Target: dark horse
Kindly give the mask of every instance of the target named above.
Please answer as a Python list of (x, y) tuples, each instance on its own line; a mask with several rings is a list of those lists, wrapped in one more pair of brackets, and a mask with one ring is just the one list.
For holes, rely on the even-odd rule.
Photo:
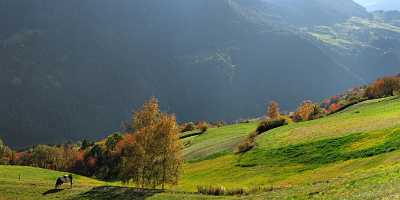
[(55, 189), (59, 189), (60, 188), (62, 184), (67, 183), (69, 182), (70, 184), (70, 186), (72, 189), (73, 179), (71, 174), (68, 175), (65, 175), (61, 177), (57, 178), (55, 186)]

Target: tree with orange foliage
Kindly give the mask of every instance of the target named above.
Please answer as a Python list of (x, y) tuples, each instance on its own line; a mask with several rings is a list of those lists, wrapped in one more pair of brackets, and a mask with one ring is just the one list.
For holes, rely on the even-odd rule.
[(77, 159), (80, 155), (79, 154), (79, 149), (73, 145), (69, 144), (65, 144), (61, 146), (59, 151), (61, 152), (61, 156), (60, 160), (61, 164), (61, 168), (58, 170), (68, 171), (72, 170), (75, 166)]
[(267, 115), (270, 119), (276, 120), (274, 119), (279, 119), (280, 115), (279, 108), (279, 104), (277, 102), (273, 101), (272, 100), (268, 106)]
[(14, 161), (15, 154), (9, 147), (5, 145), (1, 139), (0, 140), (0, 164), (9, 164), (13, 159)]
[(370, 99), (372, 99), (395, 95), (395, 93), (400, 91), (400, 77), (396, 76), (392, 77), (385, 77), (377, 80), (368, 87), (365, 92), (365, 96), (369, 98)]
[(2, 161), (5, 156), (6, 152), (6, 146), (0, 138), (0, 163)]
[(175, 116), (160, 112), (158, 101), (154, 96), (150, 101), (146, 102), (140, 110), (134, 113), (132, 123), (135, 130), (132, 141), (126, 143), (123, 150), (123, 160), (121, 176), (122, 181), (127, 182), (131, 181), (142, 187), (150, 186), (154, 188), (162, 184), (162, 189), (166, 183), (176, 184), (178, 180), (182, 163), (182, 159), (181, 152), (182, 146), (178, 136), (179, 130)]
[(343, 106), (341, 104), (335, 103), (331, 105), (330, 104), (329, 111), (330, 113), (335, 112), (342, 108)]
[(209, 125), (208, 123), (204, 121), (199, 121), (201, 122), (198, 122), (197, 126), (196, 126), (198, 130), (202, 131), (200, 132), (202, 133), (206, 132), (208, 130), (209, 126)]
[(311, 101), (304, 101), (298, 108), (295, 114), (296, 121), (300, 121), (301, 120), (306, 121), (318, 118), (322, 113), (322, 111), (318, 104), (315, 104)]

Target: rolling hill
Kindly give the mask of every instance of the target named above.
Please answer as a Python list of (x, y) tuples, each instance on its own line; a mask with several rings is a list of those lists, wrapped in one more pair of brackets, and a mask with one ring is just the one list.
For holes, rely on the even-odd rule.
[[(206, 0), (197, 1), (177, 0), (167, 2), (159, 0), (122, 0), (117, 3), (106, 0), (90, 1), (73, 0), (58, 2), (47, 0), (38, 1), (22, 0), (18, 1), (0, 0), (0, 83), (1, 97), (0, 136), (12, 147), (26, 147), (36, 143), (58, 143), (85, 138), (98, 139), (119, 129), (121, 122), (129, 117), (130, 111), (152, 96), (157, 96), (165, 110), (177, 114), (179, 121), (216, 120), (234, 121), (241, 117), (254, 117), (260, 115), (265, 103), (274, 97), (285, 110), (290, 110), (306, 98), (317, 100), (356, 85), (360, 85), (397, 70), (400, 62), (397, 48), (390, 44), (397, 44), (396, 35), (393, 31), (385, 30), (385, 34), (374, 34), (375, 30), (367, 29), (353, 30), (345, 36), (332, 37), (328, 34), (314, 31), (316, 26), (332, 27), (344, 23), (352, 17), (368, 21), (372, 14), (351, 0), (330, 1), (326, 0)], [(360, 48), (357, 42), (360, 35), (366, 40)], [(339, 45), (344, 41), (349, 48), (344, 49)], [(328, 38), (331, 43), (327, 44), (324, 38)]]
[(66, 173), (61, 172), (36, 168), (31, 167), (9, 166), (0, 166), (0, 200), (12, 200), (16, 199), (21, 200), (45, 199), (52, 200), (92, 200), (96, 199), (103, 200), (116, 199), (120, 200), (145, 199), (153, 199), (157, 200), (168, 199), (202, 199), (202, 197), (198, 195), (183, 195), (168, 193), (161, 193), (161, 191), (153, 190), (140, 191), (128, 186), (122, 186), (118, 183), (111, 183), (99, 181), (90, 178), (74, 175), (74, 187), (70, 189), (69, 185), (62, 186), (59, 190), (54, 190), (54, 185), (56, 178), (63, 175)]
[[(235, 145), (256, 128), (257, 122), (245, 123), (211, 129), (201, 135), (185, 138), (185, 146), (184, 154), (186, 161), (184, 168), (184, 173), (179, 185), (169, 188), (166, 193), (155, 193), (141, 198), (156, 199), (337, 199), (372, 199), (395, 198), (399, 195), (400, 178), (399, 174), (400, 168), (398, 161), (400, 157), (400, 97), (390, 97), (362, 102), (335, 114), (316, 120), (292, 124), (275, 129), (258, 136), (256, 148), (244, 154), (234, 154)], [(79, 177), (77, 184), (83, 186), (72, 190), (64, 190), (58, 193), (42, 196), (42, 193), (52, 187), (52, 180), (63, 173), (32, 168), (8, 166), (0, 166), (0, 197), (7, 199), (13, 199), (23, 194), (26, 200), (36, 196), (40, 199), (62, 198), (69, 199), (79, 198), (86, 199), (103, 198), (113, 196), (114, 199), (130, 199), (140, 194), (131, 192), (132, 188), (121, 187), (118, 183), (107, 183)], [(264, 187), (269, 189), (242, 196), (225, 196), (219, 197), (199, 195), (193, 193), (199, 185), (225, 186), (227, 189)], [(23, 181), (18, 181), (17, 176), (22, 173)]]
[[(258, 138), (256, 148), (242, 155), (233, 155), (233, 149), (227, 151), (223, 147), (220, 152), (214, 150), (213, 144), (208, 144), (207, 138), (222, 145), (231, 140), (232, 135), (225, 140), (215, 139), (218, 134), (215, 130), (210, 130), (209, 135), (196, 136), (195, 140), (205, 142), (199, 143), (194, 142), (193, 147), (204, 145), (201, 149), (209, 149), (209, 154), (202, 152), (194, 157), (190, 157), (193, 153), (187, 151), (186, 155), (191, 159), (199, 160), (186, 165), (185, 170), (185, 175), (179, 188), (186, 190), (195, 190), (195, 185), (222, 185), (228, 188), (246, 187), (250, 188), (259, 185), (275, 187), (276, 191), (258, 195), (258, 197), (277, 199), (305, 199), (309, 198), (324, 199), (336, 199), (344, 198), (355, 199), (370, 198), (374, 199), (398, 195), (395, 189), (398, 185), (399, 180), (398, 175), (399, 166), (396, 161), (400, 156), (399, 152), (400, 142), (399, 137), (400, 125), (399, 121), (400, 99), (398, 97), (369, 101), (359, 104), (339, 113), (318, 120), (290, 125), (270, 131)], [(242, 131), (231, 131), (231, 133), (240, 136)], [(243, 125), (236, 125), (239, 130)]]

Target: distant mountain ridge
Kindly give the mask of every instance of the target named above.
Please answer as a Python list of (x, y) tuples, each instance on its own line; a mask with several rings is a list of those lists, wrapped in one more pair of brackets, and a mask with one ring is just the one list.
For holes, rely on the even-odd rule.
[(38, 143), (54, 143), (85, 138), (96, 139), (119, 129), (121, 121), (129, 118), (130, 111), (152, 96), (158, 96), (165, 111), (176, 113), (180, 121), (203, 120), (222, 120), (233, 121), (241, 118), (262, 115), (266, 102), (273, 99), (279, 101), (283, 109), (292, 109), (304, 99), (318, 100), (325, 97), (398, 69), (398, 49), (385, 45), (383, 38), (397, 38), (397, 31), (389, 30), (381, 31), (380, 38), (354, 30), (345, 33), (352, 39), (352, 35), (367, 35), (364, 45), (358, 52), (353, 51), (356, 44), (332, 45), (344, 40), (342, 36), (335, 38), (330, 37), (335, 32), (323, 33), (313, 27), (332, 27), (336, 24), (345, 24), (353, 15), (360, 19), (369, 19), (372, 15), (350, 0), (330, 1), (324, 0), (302, 1), (304, 5), (296, 8), (295, 0), (274, 1), (270, 0), (176, 0), (170, 1), (156, 0), (86, 1), (76, 0), (62, 1), (0, 0), (0, 7), (0, 82), (1, 96), (0, 137), (13, 147), (20, 147)]

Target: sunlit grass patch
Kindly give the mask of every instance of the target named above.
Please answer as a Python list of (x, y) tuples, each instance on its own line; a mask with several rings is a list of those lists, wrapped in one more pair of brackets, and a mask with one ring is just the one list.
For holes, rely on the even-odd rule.
[[(234, 155), (228, 152), (218, 157), (193, 163), (186, 163), (185, 168), (185, 174), (181, 183), (178, 187), (185, 190), (194, 191), (193, 185), (221, 185), (227, 188), (251, 187), (255, 185), (264, 186), (273, 186), (282, 190), (273, 191), (254, 197), (277, 199), (293, 198), (298, 199), (321, 198), (326, 199), (327, 192), (333, 192), (332, 196), (354, 198), (351, 194), (341, 188), (341, 184), (347, 184), (352, 185), (354, 181), (359, 182), (359, 178), (371, 179), (392, 165), (400, 160), (400, 132), (398, 128), (400, 124), (400, 101), (398, 97), (390, 97), (361, 103), (324, 118), (316, 120), (292, 124), (269, 131), (258, 137), (256, 148), (242, 155)], [(337, 194), (336, 192), (343, 192), (343, 196)]]
[(363, 102), (343, 111), (327, 117), (316, 120), (298, 123), (275, 129), (258, 138), (257, 142), (259, 148), (277, 148), (293, 144), (314, 141), (331, 138), (336, 138), (348, 134), (383, 129), (393, 127), (400, 124), (400, 99), (395, 97)]
[(210, 128), (204, 133), (200, 135), (184, 139), (183, 142), (188, 144), (184, 151), (183, 151), (185, 159), (188, 161), (192, 160), (203, 160), (212, 157), (216, 157), (219, 155), (225, 155), (225, 152), (233, 152), (236, 147), (248, 134), (256, 129), (258, 122), (252, 122), (248, 123), (245, 123), (230, 125), (219, 128)]

